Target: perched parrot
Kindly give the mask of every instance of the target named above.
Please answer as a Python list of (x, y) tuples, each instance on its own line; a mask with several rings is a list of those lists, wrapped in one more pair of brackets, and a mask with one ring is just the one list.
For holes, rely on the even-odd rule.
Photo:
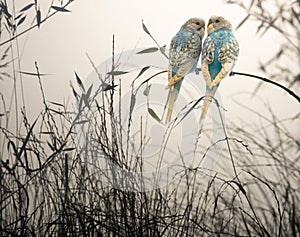
[(213, 97), (222, 79), (224, 79), (233, 68), (237, 59), (239, 52), (239, 45), (232, 31), (232, 27), (231, 23), (227, 20), (220, 16), (211, 16), (208, 23), (207, 28), (207, 33), (208, 35), (205, 40), (203, 46), (201, 62), (201, 67), (202, 73), (206, 83), (206, 93), (201, 116), (199, 121), (200, 129), (201, 131), (207, 111)]
[(202, 39), (205, 33), (205, 21), (200, 18), (192, 18), (185, 22), (173, 38), (170, 45), (169, 59), (168, 76), (168, 84), (165, 89), (169, 89), (168, 99), (166, 106), (168, 106), (167, 114), (166, 119), (166, 123), (170, 122), (173, 108), (175, 102), (179, 93), (184, 77), (188, 74), (195, 71), (201, 52), (202, 46)]

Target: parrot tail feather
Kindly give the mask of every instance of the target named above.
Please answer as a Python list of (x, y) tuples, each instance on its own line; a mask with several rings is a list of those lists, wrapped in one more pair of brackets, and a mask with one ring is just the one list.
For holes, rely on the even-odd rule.
[(212, 90), (208, 90), (205, 96), (204, 105), (203, 103), (202, 111), (199, 121), (199, 126), (201, 132), (202, 130), (207, 113), (209, 107), (211, 103), (213, 97), (216, 91), (217, 87), (213, 88)]
[(169, 123), (170, 122), (173, 110), (173, 107), (179, 93), (179, 91), (178, 90), (174, 88), (170, 88), (167, 102), (166, 106), (168, 106), (166, 118), (166, 123)]

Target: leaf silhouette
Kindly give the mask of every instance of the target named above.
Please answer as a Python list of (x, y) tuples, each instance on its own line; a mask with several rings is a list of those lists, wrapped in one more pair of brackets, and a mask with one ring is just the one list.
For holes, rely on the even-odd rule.
[(41, 21), (41, 12), (42, 11), (38, 10), (37, 11), (36, 17), (38, 29), (40, 27)]
[(110, 72), (109, 72), (106, 74), (116, 76), (121, 75), (129, 73), (125, 71), (112, 71)]
[(52, 6), (50, 7), (57, 11), (64, 12), (70, 12), (70, 10), (68, 10), (65, 8), (57, 6)]
[(25, 20), (26, 18), (26, 16), (24, 16), (18, 21), (17, 26), (21, 25)]
[(148, 112), (151, 116), (153, 118), (160, 123), (161, 121), (161, 120), (152, 108), (148, 108)]
[(83, 94), (83, 100), (85, 104), (85, 106), (89, 108), (90, 110), (90, 106), (89, 99), (91, 93), (92, 87), (94, 85), (91, 85), (87, 91), (86, 94)]
[(145, 66), (147, 67), (143, 67), (139, 73), (134, 80), (136, 80), (138, 78), (146, 71), (151, 67), (149, 66)]
[(27, 5), (20, 10), (20, 12), (23, 12), (29, 10), (32, 6), (36, 5), (33, 3), (31, 3)]
[(87, 98), (89, 98), (92, 90), (93, 85), (91, 85), (88, 89), (86, 93)]
[(152, 48), (148, 48), (143, 50), (139, 52), (137, 52), (137, 54), (152, 53), (157, 52), (159, 49), (156, 47), (150, 47)]
[(25, 75), (34, 76), (47, 76), (51, 74), (47, 74), (35, 73), (20, 71), (15, 71)]
[(130, 121), (131, 119), (132, 113), (136, 102), (136, 98), (135, 94), (132, 94), (131, 97), (130, 106), (129, 115)]
[(143, 21), (142, 20), (142, 25), (143, 29), (146, 33), (150, 35), (150, 33), (145, 25)]
[(76, 80), (78, 84), (82, 90), (84, 93), (85, 91), (85, 89), (83, 84), (80, 78), (76, 72), (75, 73)]

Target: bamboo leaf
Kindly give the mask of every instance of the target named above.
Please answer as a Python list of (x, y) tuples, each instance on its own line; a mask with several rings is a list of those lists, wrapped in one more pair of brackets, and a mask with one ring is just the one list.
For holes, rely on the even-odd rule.
[(152, 108), (148, 108), (148, 112), (151, 116), (153, 118), (160, 123), (161, 121), (161, 120)]
[(92, 90), (93, 85), (91, 85), (88, 89), (86, 93), (86, 97), (89, 98)]
[(21, 25), (25, 20), (26, 18), (26, 16), (24, 16), (18, 21), (17, 26)]
[(151, 67), (149, 66), (145, 66), (147, 67), (143, 67), (139, 73), (134, 80), (136, 80), (138, 78), (146, 71)]
[(40, 27), (41, 21), (41, 12), (42, 11), (38, 10), (37, 11), (36, 17), (38, 29)]
[(143, 21), (142, 20), (142, 25), (143, 29), (146, 33), (150, 35), (150, 33), (146, 26), (145, 25)]
[(80, 78), (76, 72), (75, 73), (76, 80), (78, 84), (82, 90), (83, 91), (85, 92), (85, 89), (83, 84)]
[(25, 75), (34, 76), (47, 76), (51, 74), (45, 74), (35, 73), (20, 71), (15, 71), (17, 72)]
[(64, 12), (70, 12), (70, 10), (68, 10), (65, 8), (57, 6), (52, 6), (50, 7), (57, 11)]
[(6, 18), (6, 21), (9, 28), (12, 29), (14, 28), (14, 24), (13, 26), (11, 18)]
[(109, 75), (116, 76), (121, 75), (129, 73), (125, 71), (112, 71), (107, 73)]
[(32, 6), (36, 5), (33, 3), (31, 3), (27, 5), (20, 10), (20, 12), (23, 12), (29, 10)]
[(156, 47), (150, 47), (152, 48), (148, 48), (143, 50), (139, 52), (137, 52), (137, 54), (152, 53), (157, 52), (159, 49)]
[(23, 16), (24, 16), (22, 13), (20, 14), (14, 18), (15, 21), (19, 19)]
[(132, 94), (131, 97), (130, 105), (129, 116), (130, 121), (132, 118), (132, 113), (136, 102), (136, 98), (135, 94)]

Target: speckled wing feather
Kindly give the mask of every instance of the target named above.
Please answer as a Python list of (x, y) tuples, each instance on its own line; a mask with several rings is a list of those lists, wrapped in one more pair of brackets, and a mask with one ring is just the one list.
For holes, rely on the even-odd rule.
[(195, 70), (201, 51), (202, 44), (201, 43), (201, 39), (199, 35), (195, 33), (187, 31), (179, 31), (173, 39), (171, 43), (170, 50), (170, 59), (168, 73), (168, 83), (167, 87), (170, 88), (180, 80), (186, 75), (191, 72)]

